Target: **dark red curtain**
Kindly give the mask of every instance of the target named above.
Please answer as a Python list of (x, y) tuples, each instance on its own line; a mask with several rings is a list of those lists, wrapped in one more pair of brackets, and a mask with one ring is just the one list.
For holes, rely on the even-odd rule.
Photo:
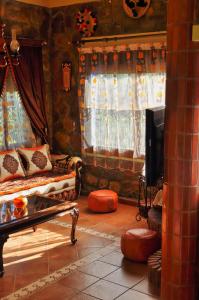
[(42, 47), (23, 46), (20, 50), (19, 66), (13, 66), (16, 80), (19, 91), (23, 104), (30, 119), (32, 127), (35, 132), (42, 140), (42, 142), (48, 143), (48, 134), (47, 136), (48, 129), (47, 120), (45, 110), (45, 95), (44, 76), (43, 72), (42, 51)]
[(7, 67), (2, 67), (4, 68), (0, 67), (0, 97), (1, 95), (3, 90), (4, 82), (6, 74)]

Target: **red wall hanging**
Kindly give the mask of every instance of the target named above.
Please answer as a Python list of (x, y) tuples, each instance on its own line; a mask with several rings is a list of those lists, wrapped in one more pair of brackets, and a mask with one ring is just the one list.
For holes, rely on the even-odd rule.
[(95, 15), (90, 9), (86, 8), (85, 9), (81, 9), (76, 15), (75, 17), (76, 19), (76, 25), (77, 29), (83, 37), (89, 37), (93, 35), (97, 27), (97, 19)]
[(71, 70), (72, 66), (71, 62), (64, 62), (62, 65), (63, 81), (64, 90), (67, 92), (69, 92), (71, 89)]

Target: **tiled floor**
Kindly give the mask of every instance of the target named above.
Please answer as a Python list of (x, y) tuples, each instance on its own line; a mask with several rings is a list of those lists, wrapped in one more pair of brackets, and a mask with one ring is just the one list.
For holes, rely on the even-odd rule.
[(126, 229), (136, 227), (147, 227), (146, 221), (137, 222), (135, 218), (138, 208), (122, 204), (119, 204), (118, 211), (110, 214), (93, 214), (88, 211), (85, 196), (79, 199), (80, 216), (77, 233), (78, 242), (71, 246), (69, 237), (70, 233), (70, 216), (64, 216), (53, 221), (40, 225), (35, 233), (31, 230), (27, 230), (10, 237), (4, 247), (4, 258), (5, 274), (3, 278), (0, 278), (0, 298), (10, 300), (16, 299), (53, 300), (71, 299), (80, 300), (104, 299), (105, 300), (117, 299), (122, 300), (147, 300), (158, 299), (158, 292), (153, 290), (149, 285), (147, 278), (147, 265), (134, 263), (123, 258), (119, 247), (120, 236)]

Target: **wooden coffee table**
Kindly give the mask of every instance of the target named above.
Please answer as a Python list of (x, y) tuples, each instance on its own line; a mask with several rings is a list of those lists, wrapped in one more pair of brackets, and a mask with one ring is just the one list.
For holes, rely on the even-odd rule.
[(8, 201), (0, 204), (0, 277), (2, 277), (4, 273), (3, 260), (3, 247), (5, 243), (9, 237), (9, 235), (31, 227), (35, 230), (37, 225), (43, 223), (56, 217), (61, 216), (66, 214), (70, 214), (72, 218), (71, 239), (72, 244), (75, 244), (77, 240), (75, 237), (75, 230), (79, 215), (79, 211), (77, 208), (77, 203), (73, 202), (66, 201), (60, 200), (56, 200), (51, 198), (35, 195), (33, 196), (27, 197), (28, 201), (27, 207), (19, 208), (15, 208), (13, 201)]

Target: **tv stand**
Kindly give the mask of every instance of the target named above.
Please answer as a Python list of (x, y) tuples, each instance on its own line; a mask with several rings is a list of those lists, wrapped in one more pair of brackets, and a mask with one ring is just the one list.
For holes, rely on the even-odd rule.
[(139, 211), (137, 215), (136, 216), (136, 220), (139, 221), (143, 218), (147, 219), (148, 217), (148, 213), (152, 206), (152, 203), (156, 194), (160, 188), (160, 185), (162, 185), (163, 179), (162, 177), (159, 182), (157, 182), (156, 186), (148, 186), (146, 181), (146, 177), (144, 175), (140, 175), (139, 178), (139, 188), (138, 203), (138, 207)]

